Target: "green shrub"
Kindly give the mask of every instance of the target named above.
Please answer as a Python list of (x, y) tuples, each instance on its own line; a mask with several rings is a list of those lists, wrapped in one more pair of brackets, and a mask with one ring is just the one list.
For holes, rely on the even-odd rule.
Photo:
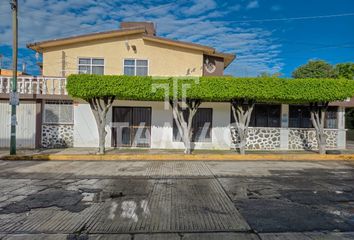
[[(87, 75), (82, 74), (78, 75), (69, 75), (68, 80), (67, 89), (70, 95), (77, 98), (88, 99), (95, 97), (114, 96), (119, 100), (127, 100), (163, 101), (165, 98), (165, 92), (164, 87), (168, 89), (168, 96), (170, 99), (175, 98), (173, 89), (177, 89), (177, 99), (183, 98), (183, 85), (188, 84), (186, 92), (189, 99), (197, 99), (203, 101), (224, 102), (228, 102), (234, 99), (254, 100), (260, 102), (304, 103), (313, 102), (321, 102), (343, 100), (354, 95), (354, 81), (339, 79), (286, 79), (262, 77), (250, 78), (220, 77), (202, 77), (198, 79), (175, 78), (159, 79), (143, 76)], [(174, 82), (178, 82), (178, 87), (174, 86)], [(157, 90), (152, 91), (153, 87)]]

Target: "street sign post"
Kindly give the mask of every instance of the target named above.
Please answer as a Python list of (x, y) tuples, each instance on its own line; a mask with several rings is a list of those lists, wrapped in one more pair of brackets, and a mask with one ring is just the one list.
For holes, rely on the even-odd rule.
[(10, 147), (10, 155), (16, 155), (16, 122), (17, 124), (16, 117), (16, 108), (18, 104), (17, 81), (17, 69), (18, 41), (18, 15), (17, 17), (18, 9), (18, 1), (16, 0), (10, 0), (10, 2), (12, 13), (12, 21), (13, 27), (12, 25), (13, 35), (13, 57), (12, 55), (13, 60), (12, 64), (13, 66), (12, 89), (10, 96), (11, 112), (11, 126)]

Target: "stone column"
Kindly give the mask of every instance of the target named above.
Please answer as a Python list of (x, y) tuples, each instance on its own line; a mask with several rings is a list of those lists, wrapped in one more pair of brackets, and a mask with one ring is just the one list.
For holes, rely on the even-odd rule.
[(288, 129), (289, 121), (289, 105), (287, 104), (282, 104), (281, 107), (281, 120), (280, 139), (280, 149), (283, 150), (287, 150), (289, 146), (289, 127)]
[(337, 126), (338, 130), (337, 141), (337, 148), (340, 149), (345, 149), (346, 147), (346, 137), (345, 120), (345, 107), (338, 107), (337, 118)]

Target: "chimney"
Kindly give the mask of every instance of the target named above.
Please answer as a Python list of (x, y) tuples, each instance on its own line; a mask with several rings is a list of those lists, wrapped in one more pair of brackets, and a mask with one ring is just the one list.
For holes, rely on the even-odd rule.
[(146, 32), (147, 35), (150, 35), (155, 36), (156, 34), (156, 30), (153, 22), (121, 22), (120, 24), (120, 28), (123, 29), (135, 29), (144, 28)]

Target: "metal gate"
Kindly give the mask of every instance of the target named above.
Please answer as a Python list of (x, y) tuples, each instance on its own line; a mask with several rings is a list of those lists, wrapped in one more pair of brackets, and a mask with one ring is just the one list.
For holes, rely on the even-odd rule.
[[(36, 132), (36, 103), (34, 102), (26, 101), (21, 103), (17, 108), (17, 121), (16, 136), (17, 148), (35, 148)], [(10, 123), (11, 107), (8, 101), (4, 100), (0, 100), (0, 148), (10, 148)]]
[(151, 139), (151, 107), (113, 107), (112, 121), (113, 125), (112, 130), (112, 147), (150, 147)]

